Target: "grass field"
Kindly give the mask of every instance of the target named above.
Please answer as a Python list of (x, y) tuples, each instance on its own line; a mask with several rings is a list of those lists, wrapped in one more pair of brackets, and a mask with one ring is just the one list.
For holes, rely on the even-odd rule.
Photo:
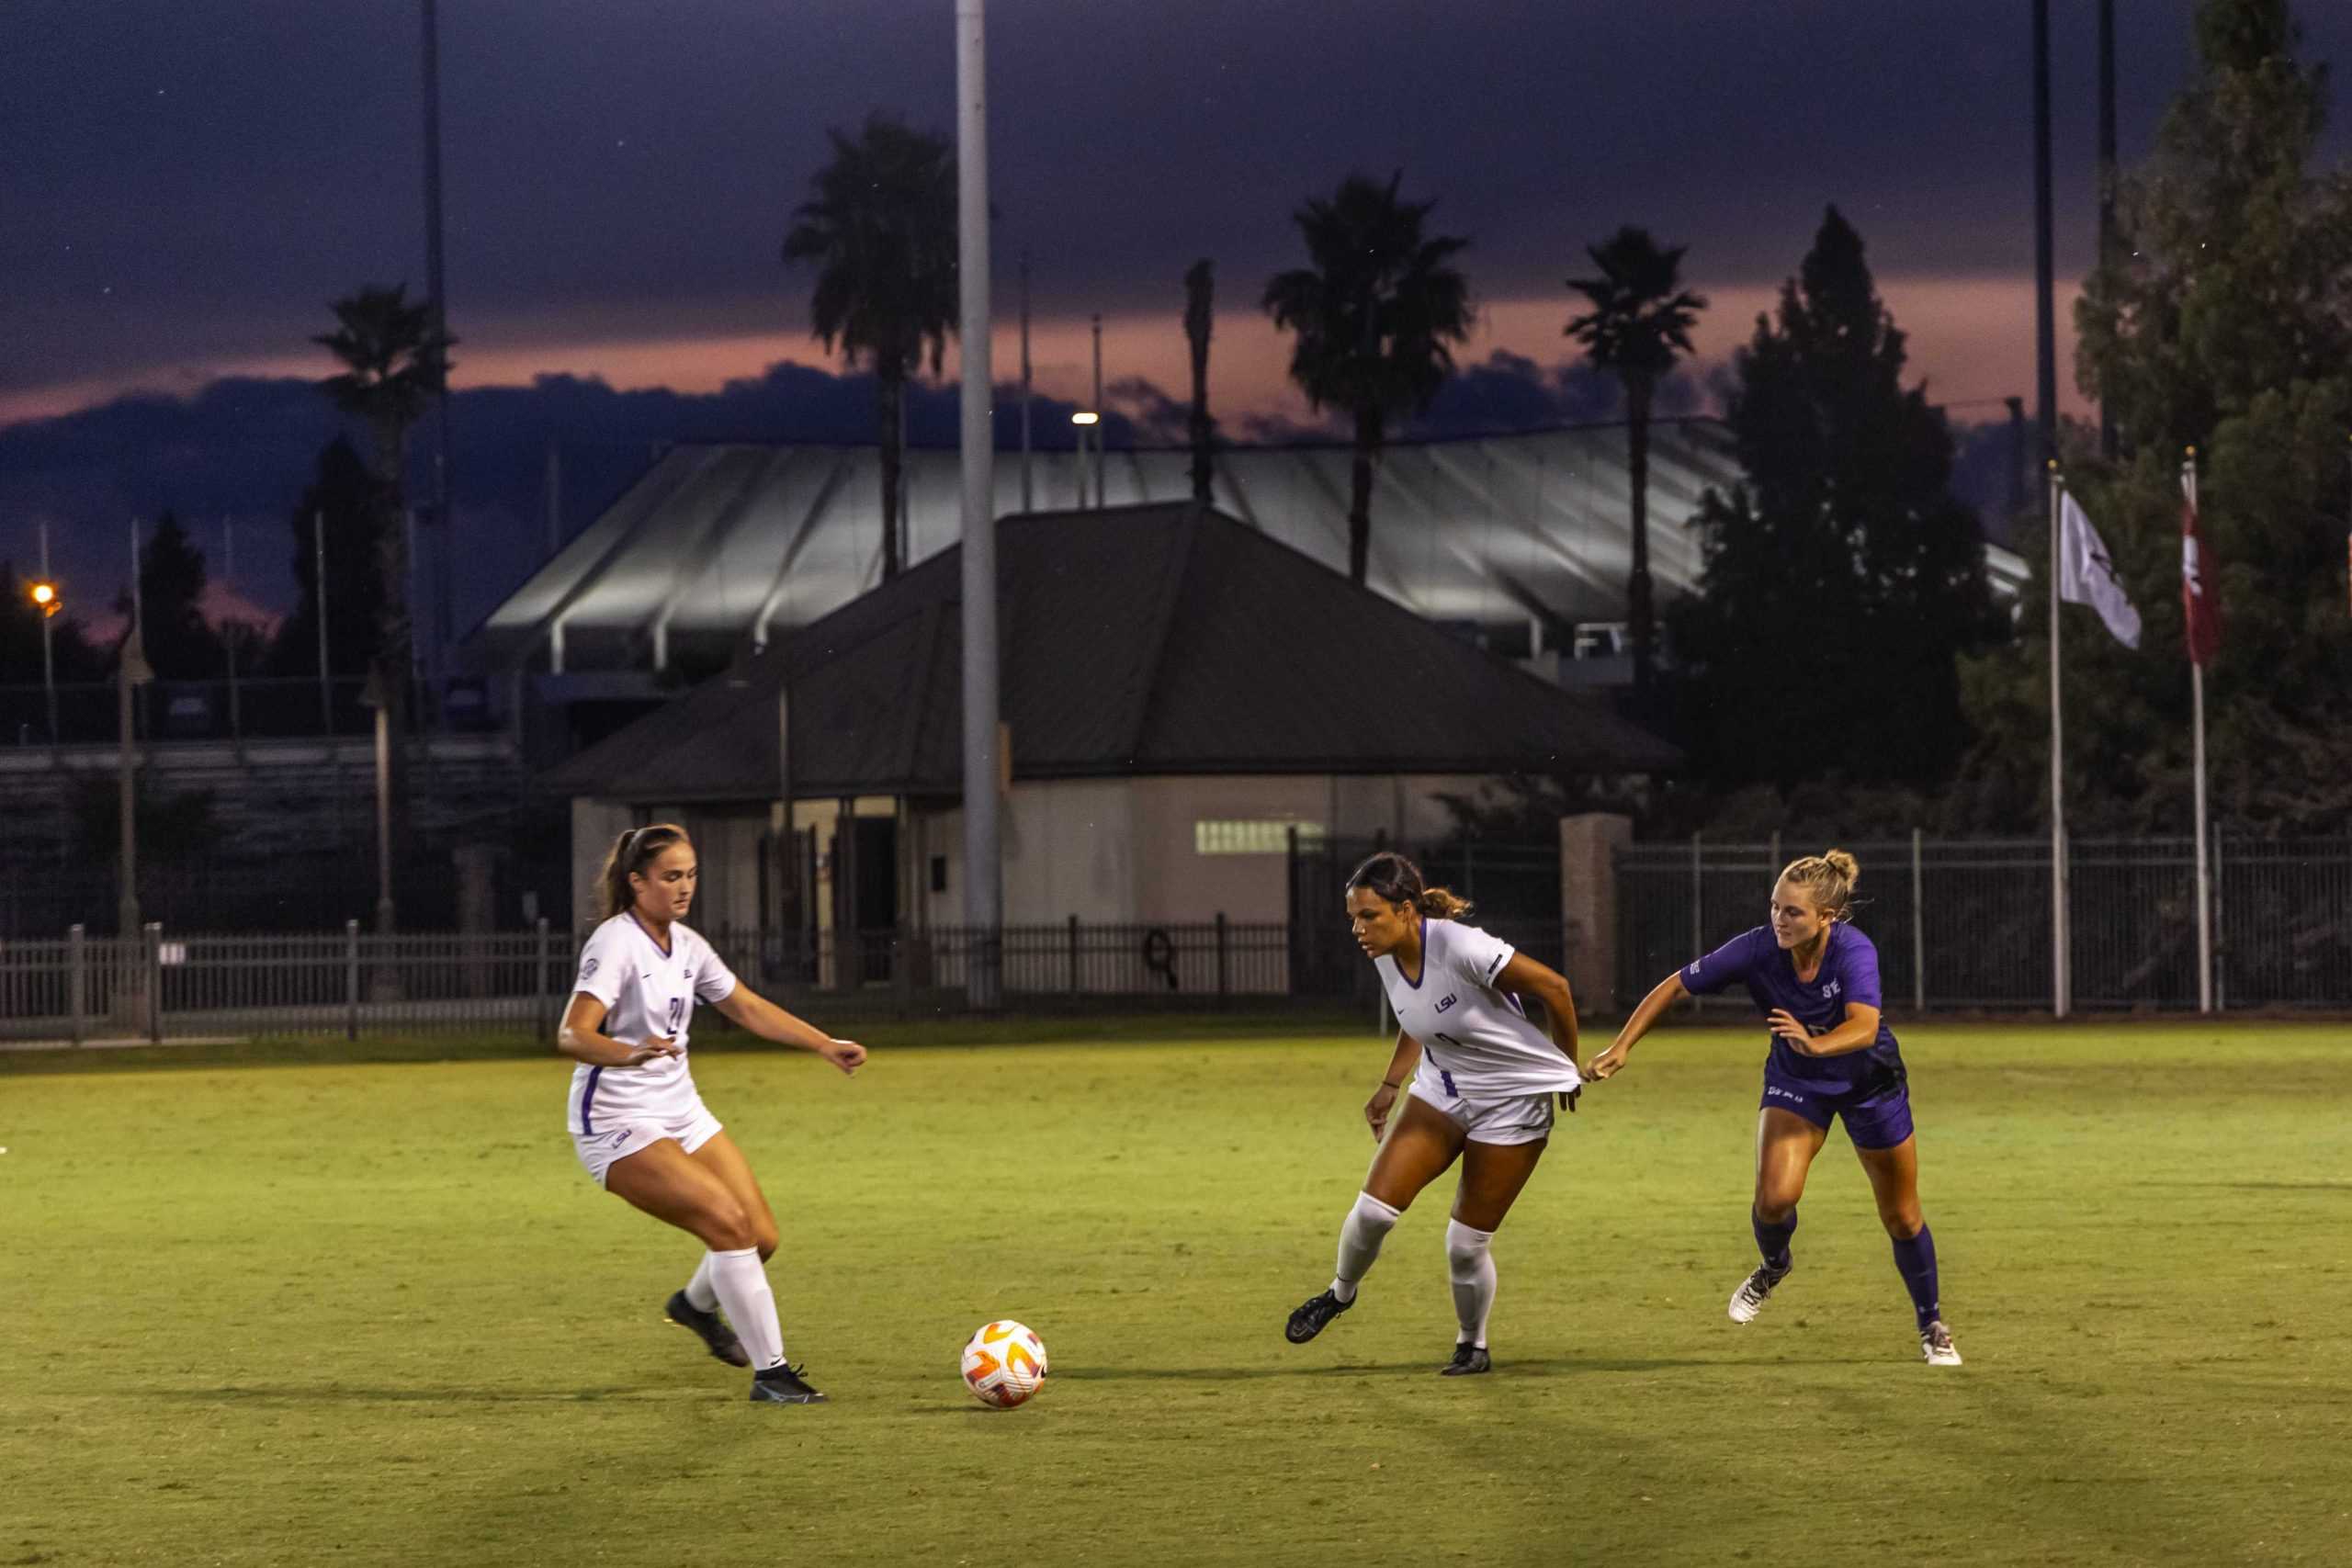
[[(1438, 1190), (1405, 1217), (1355, 1312), (1306, 1348), (1283, 1342), (1283, 1314), (1329, 1279), (1333, 1237), (1370, 1151), (1356, 1112), (1385, 1055), (1366, 1037), (896, 1049), (890, 1030), (854, 1082), (795, 1054), (698, 1055), (703, 1090), (759, 1167), (786, 1234), (772, 1272), (791, 1349), (835, 1404), (761, 1408), (658, 1309), (695, 1262), (695, 1247), (594, 1190), (561, 1133), (564, 1065), (549, 1059), (6, 1071), (0, 1100), (0, 1565), (14, 1563), (2175, 1563), (2352, 1562), (2352, 1030), (2309, 1025), (2166, 1025), (1917, 1029), (1907, 1032), (1928, 1214), (1964, 1369), (1928, 1371), (1860, 1172), (1835, 1134), (1804, 1205), (1797, 1273), (1755, 1326), (1729, 1325), (1723, 1302), (1751, 1262), (1746, 1208), (1759, 1047), (1753, 1031), (1662, 1033), (1555, 1135), (1545, 1167), (1499, 1237), (1495, 1376), (1438, 1380), (1453, 1336)], [(1019, 1316), (1046, 1338), (1054, 1377), (1027, 1408), (984, 1412), (955, 1377), (960, 1342), (992, 1316)]]

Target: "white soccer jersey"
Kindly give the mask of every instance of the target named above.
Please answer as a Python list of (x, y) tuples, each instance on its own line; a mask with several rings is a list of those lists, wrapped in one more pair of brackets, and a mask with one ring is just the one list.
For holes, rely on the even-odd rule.
[(1393, 955), (1376, 959), (1376, 966), (1400, 1028), (1422, 1044), (1421, 1078), (1432, 1080), (1451, 1098), (1490, 1100), (1577, 1089), (1581, 1081), (1574, 1064), (1525, 1014), (1515, 998), (1495, 988), (1495, 981), (1514, 955), (1513, 946), (1487, 931), (1449, 919), (1421, 919), (1422, 964), (1418, 979), (1408, 979)]
[(575, 990), (603, 1000), (608, 1010), (600, 1032), (633, 1046), (653, 1037), (671, 1038), (681, 1049), (675, 1057), (657, 1057), (637, 1066), (577, 1066), (569, 1099), (568, 1129), (576, 1134), (599, 1133), (605, 1123), (634, 1115), (675, 1116), (690, 1111), (698, 1100), (685, 1055), (695, 1002), (720, 1002), (735, 989), (737, 979), (703, 938), (682, 923), (672, 923), (666, 953), (630, 911), (600, 924), (583, 948)]

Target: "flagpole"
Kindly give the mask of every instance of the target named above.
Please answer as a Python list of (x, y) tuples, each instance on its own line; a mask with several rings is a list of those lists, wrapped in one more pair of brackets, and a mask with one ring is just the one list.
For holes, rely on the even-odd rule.
[[(2199, 1012), (2212, 1011), (2213, 975), (2211, 936), (2211, 902), (2209, 853), (2208, 794), (2202, 661), (2192, 640), (2191, 648), (2196, 887)], [(2194, 446), (2187, 447), (2182, 473), (2185, 496), (2192, 514), (2198, 506), (2198, 476)], [(2201, 548), (2196, 562), (2197, 587), (2204, 588), (2208, 577)]]
[(2063, 715), (2059, 593), (2061, 572), (2061, 512), (2064, 485), (2054, 458), (2047, 463), (2050, 547), (2047, 589), (2049, 628), (2052, 874), (2052, 1008), (2055, 1018), (2066, 1018), (2071, 1003), (2068, 875), (2064, 808), (2063, 758)]

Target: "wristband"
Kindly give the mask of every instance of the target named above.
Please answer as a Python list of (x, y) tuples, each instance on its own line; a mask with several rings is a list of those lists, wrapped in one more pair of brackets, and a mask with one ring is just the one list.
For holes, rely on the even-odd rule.
[(1394, 1082), (1383, 1079), (1382, 1086), (1393, 1089), (1400, 1089), (1402, 1086), (1400, 1082)]

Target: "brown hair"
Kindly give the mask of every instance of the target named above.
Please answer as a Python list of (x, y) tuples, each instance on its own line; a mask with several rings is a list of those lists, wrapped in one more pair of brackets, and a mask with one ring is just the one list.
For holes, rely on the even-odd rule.
[(628, 883), (632, 874), (641, 874), (660, 855), (675, 845), (691, 842), (684, 829), (674, 824), (655, 824), (630, 829), (616, 837), (599, 874), (597, 882), (601, 919), (611, 919), (632, 908), (635, 900)]
[(1802, 857), (1788, 863), (1779, 879), (1806, 891), (1819, 909), (1836, 922), (1850, 919), (1853, 890), (1860, 878), (1856, 857), (1842, 849), (1832, 848), (1821, 855)]
[(1441, 886), (1429, 886), (1419, 865), (1398, 852), (1383, 851), (1371, 856), (1357, 868), (1347, 882), (1347, 890), (1366, 889), (1392, 904), (1408, 907), (1427, 918), (1460, 919), (1472, 911), (1470, 903)]

